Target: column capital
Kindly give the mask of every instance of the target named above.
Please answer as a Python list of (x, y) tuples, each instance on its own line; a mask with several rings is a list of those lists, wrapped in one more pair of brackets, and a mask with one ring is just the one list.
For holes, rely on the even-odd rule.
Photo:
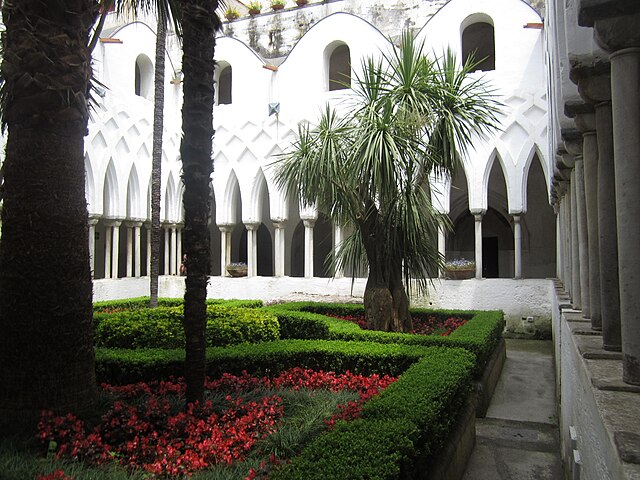
[(570, 75), (570, 79), (578, 86), (578, 90), (582, 98), (587, 102), (594, 104), (611, 101), (611, 66), (609, 60), (600, 56), (586, 55), (580, 55), (578, 56), (571, 56), (569, 59), (571, 66)]
[(94, 226), (99, 222), (100, 218), (101, 217), (91, 216), (88, 219), (88, 225), (93, 226)]
[(640, 47), (640, 30), (638, 26), (640, 23), (640, 4), (635, 0), (627, 0), (627, 2), (634, 3), (635, 13), (630, 13), (596, 19), (594, 23), (595, 37), (596, 42), (605, 50), (612, 53), (618, 50), (634, 47)]
[(316, 222), (316, 219), (302, 219), (304, 227), (307, 228), (313, 228)]
[(126, 220), (122, 223), (124, 223), (124, 225), (131, 228), (136, 227), (140, 227), (143, 225), (143, 221), (141, 220)]
[(254, 231), (258, 229), (260, 225), (260, 222), (255, 221), (252, 221), (248, 222), (243, 222), (248, 231)]
[(583, 135), (583, 136), (588, 133), (595, 133), (596, 129), (595, 110), (592, 104), (581, 102), (565, 102), (565, 113), (569, 118), (573, 118), (577, 128)]
[(122, 223), (123, 219), (115, 218), (108, 218), (104, 217), (103, 220), (104, 224), (108, 227), (119, 227)]
[(285, 228), (288, 222), (288, 220), (286, 219), (279, 219), (275, 220), (273, 219), (271, 220), (275, 228), (277, 228), (281, 229)]
[(567, 168), (573, 168), (575, 164), (575, 157), (582, 155), (583, 138), (581, 132), (575, 129), (563, 129), (561, 133), (565, 149), (564, 151), (558, 151), (558, 154), (562, 157), (561, 161)]
[(224, 233), (227, 233), (232, 232), (235, 227), (235, 224), (218, 224), (217, 226), (220, 231)]
[(486, 213), (486, 209), (470, 209), (470, 213), (474, 216), (476, 221), (477, 221), (481, 220), (483, 215)]
[(623, 15), (629, 15), (635, 13), (640, 12), (640, 4), (635, 0), (579, 0), (578, 5), (578, 25), (586, 27), (592, 27), (597, 20), (612, 17), (617, 17)]
[(522, 216), (523, 212), (514, 212), (516, 213), (511, 213), (514, 223), (520, 223), (521, 219), (521, 214)]

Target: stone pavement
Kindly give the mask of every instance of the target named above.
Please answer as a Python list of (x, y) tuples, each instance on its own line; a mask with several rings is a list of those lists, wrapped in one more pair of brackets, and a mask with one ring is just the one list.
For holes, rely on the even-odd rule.
[(553, 350), (552, 341), (506, 339), (507, 358), (485, 419), (476, 419), (476, 443), (464, 476), (463, 480), (560, 480), (564, 478), (560, 457), (559, 434), (556, 407)]

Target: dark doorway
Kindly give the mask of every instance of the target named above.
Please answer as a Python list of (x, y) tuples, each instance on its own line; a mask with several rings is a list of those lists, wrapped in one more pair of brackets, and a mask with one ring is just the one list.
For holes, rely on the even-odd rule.
[(482, 260), (483, 270), (482, 274), (483, 278), (499, 278), (499, 252), (498, 237), (483, 237), (482, 242)]

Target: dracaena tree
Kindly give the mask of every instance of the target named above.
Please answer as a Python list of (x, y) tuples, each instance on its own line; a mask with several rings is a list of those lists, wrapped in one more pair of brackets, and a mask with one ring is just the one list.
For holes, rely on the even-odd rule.
[(432, 59), (425, 54), (424, 45), (405, 31), (398, 46), (393, 45), (376, 60), (372, 57), (364, 60), (354, 83), (353, 100), (342, 115), (327, 105), (316, 126), (301, 125), (296, 139), (287, 153), (275, 164), (278, 184), (292, 198), (298, 197), (303, 204), (314, 205), (340, 225), (352, 227), (352, 232), (339, 246), (332, 261), (336, 268), (350, 267), (356, 273), (363, 264), (369, 267), (364, 296), (365, 315), (370, 328), (389, 331), (407, 331), (411, 329), (408, 288), (424, 292), (444, 261), (437, 249), (438, 214), (434, 211), (426, 184), (431, 173), (450, 174), (458, 167), (475, 136), (496, 128), (499, 105), (483, 80), (470, 75), (474, 68), (473, 60), (461, 66), (451, 51)]

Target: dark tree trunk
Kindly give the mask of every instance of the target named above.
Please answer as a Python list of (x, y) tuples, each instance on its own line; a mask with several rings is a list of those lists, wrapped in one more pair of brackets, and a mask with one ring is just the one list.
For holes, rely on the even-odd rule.
[(204, 397), (205, 363), (206, 345), (205, 338), (206, 316), (206, 295), (210, 258), (210, 238), (208, 228), (210, 212), (210, 176), (213, 171), (212, 148), (213, 129), (212, 114), (214, 99), (214, 68), (215, 30), (221, 25), (215, 11), (218, 5), (217, 0), (183, 0), (183, 50), (184, 100), (182, 112), (183, 136), (180, 150), (183, 164), (185, 224), (184, 231), (184, 249), (187, 256), (187, 270), (184, 309), (184, 323), (186, 342), (185, 378), (187, 386), (186, 402), (202, 401)]
[(370, 215), (367, 220), (359, 224), (369, 264), (369, 274), (366, 285), (363, 299), (367, 324), (370, 329), (386, 331), (403, 332), (411, 331), (412, 325), (409, 309), (409, 300), (402, 279), (402, 264), (391, 262), (384, 241), (383, 226), (378, 220), (377, 215)]
[(166, 20), (158, 13), (155, 59), (154, 86), (154, 112), (151, 183), (151, 251), (150, 280), (150, 308), (158, 307), (158, 284), (160, 257), (160, 232), (161, 168), (163, 125), (165, 64)]
[(64, 2), (46, 2), (42, 0), (4, 0), (2, 10), (6, 31), (2, 69), (6, 99), (4, 116), (9, 127), (4, 168), (4, 203), (2, 211), (2, 236), (0, 244), (0, 420), (11, 422), (29, 418), (41, 409), (81, 411), (92, 405), (96, 398), (92, 328), (92, 284), (89, 264), (88, 219), (85, 196), (84, 148), (83, 141), (87, 126), (88, 113), (86, 96), (90, 79), (90, 56), (87, 44), (96, 6), (92, 0), (68, 0)]

